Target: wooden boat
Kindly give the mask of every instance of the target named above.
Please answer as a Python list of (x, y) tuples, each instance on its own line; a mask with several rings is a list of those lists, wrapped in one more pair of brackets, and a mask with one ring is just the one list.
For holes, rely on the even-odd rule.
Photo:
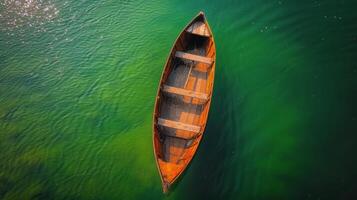
[(192, 159), (200, 142), (205, 129), (206, 124), (211, 101), (213, 86), (215, 69), (216, 49), (212, 33), (203, 12), (200, 12), (184, 29), (177, 38), (172, 48), (165, 65), (161, 78), (155, 103), (153, 119), (153, 143), (155, 156), (162, 183), (164, 193), (168, 191), (169, 187), (173, 184), (186, 168)]

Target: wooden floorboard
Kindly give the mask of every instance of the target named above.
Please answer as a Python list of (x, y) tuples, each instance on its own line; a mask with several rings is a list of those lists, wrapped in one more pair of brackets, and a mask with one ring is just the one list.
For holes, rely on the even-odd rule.
[[(199, 99), (186, 96), (172, 94), (170, 93), (165, 93), (160, 108), (161, 112), (159, 117), (162, 118), (196, 126), (200, 126), (199, 122), (203, 109), (203, 105), (198, 103)], [(167, 80), (166, 84), (173, 87), (183, 88), (188, 77), (187, 86), (183, 89), (203, 93), (207, 93), (207, 72), (209, 69), (205, 63), (196, 63), (191, 72), (188, 78), (189, 67), (182, 65), (175, 66), (174, 70), (170, 74)], [(160, 126), (160, 131), (165, 135), (172, 135), (165, 137), (163, 144), (164, 158), (165, 162), (179, 162), (184, 154), (190, 140), (181, 139), (176, 137), (170, 137), (173, 136), (192, 137), (194, 133), (190, 131), (177, 129), (163, 126)], [(204, 51), (192, 51), (191, 53), (204, 55)]]

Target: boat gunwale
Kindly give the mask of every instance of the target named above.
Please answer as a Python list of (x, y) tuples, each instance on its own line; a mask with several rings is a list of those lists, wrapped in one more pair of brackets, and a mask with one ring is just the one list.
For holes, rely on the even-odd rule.
[(182, 30), (178, 36), (176, 37), (175, 41), (172, 46), (168, 55), (162, 71), (155, 98), (154, 110), (152, 118), (152, 132), (153, 130), (152, 138), (153, 148), (156, 165), (159, 172), (163, 190), (163, 193), (167, 193), (169, 188), (178, 178), (183, 173), (190, 163), (196, 153), (194, 153), (188, 161), (185, 169), (180, 171), (170, 183), (164, 182), (163, 176), (158, 159), (159, 159), (157, 155), (155, 144), (155, 134), (159, 134), (155, 130), (155, 126), (156, 110), (158, 105), (158, 101), (160, 93), (161, 86), (163, 82), (163, 78), (168, 66), (170, 58), (171, 58), (176, 45), (181, 37), (185, 32), (185, 30), (197, 20), (201, 15), (210, 33), (210, 38), (212, 42), (215, 49), (215, 52), (213, 56), (212, 71), (212, 87), (209, 100), (208, 99), (207, 106), (208, 106), (206, 122), (202, 128), (202, 132), (196, 139), (198, 143), (195, 150), (196, 151), (201, 141), (203, 134), (205, 130), (208, 119), (208, 115), (210, 108), (210, 106), (212, 99), (214, 83), (215, 70), (216, 58), (216, 47), (214, 39), (213, 33), (209, 25), (204, 12), (200, 11)]

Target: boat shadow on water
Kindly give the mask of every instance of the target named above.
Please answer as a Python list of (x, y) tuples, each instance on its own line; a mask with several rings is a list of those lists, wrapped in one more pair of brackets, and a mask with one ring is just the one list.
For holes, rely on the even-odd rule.
[(176, 191), (180, 193), (189, 195), (184, 199), (213, 199), (229, 197), (238, 190), (237, 176), (239, 176), (239, 169), (241, 165), (236, 161), (239, 156), (239, 152), (236, 148), (242, 149), (243, 144), (240, 133), (240, 116), (236, 115), (241, 107), (241, 101), (237, 98), (237, 91), (232, 91), (229, 81), (221, 77), (216, 77), (216, 79), (212, 103), (207, 125), (203, 139), (193, 160), (186, 170), (172, 187), (172, 192)]

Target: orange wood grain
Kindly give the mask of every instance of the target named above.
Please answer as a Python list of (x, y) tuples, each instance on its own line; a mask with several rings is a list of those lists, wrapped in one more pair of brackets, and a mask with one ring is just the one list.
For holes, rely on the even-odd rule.
[[(211, 100), (213, 88), (216, 59), (216, 48), (212, 32), (204, 14), (201, 11), (182, 31), (176, 40), (171, 50), (164, 67), (161, 77), (154, 108), (153, 119), (153, 146), (156, 162), (162, 183), (163, 191), (167, 192), (169, 188), (183, 172), (194, 156), (201, 140), (206, 126)], [(186, 82), (183, 87), (170, 91), (175, 96), (168, 96), (163, 90), (165, 84), (167, 84), (169, 76), (175, 75), (175, 69), (178, 65), (174, 62), (183, 62), (179, 58), (175, 58), (178, 54), (181, 58), (198, 61), (190, 71), (187, 76)], [(197, 45), (202, 45), (204, 52), (199, 56), (194, 56), (187, 51), (192, 45), (189, 41), (194, 41), (194, 48), (198, 48)], [(158, 122), (159, 118), (163, 119), (166, 115), (176, 118), (169, 121), (160, 121), (161, 125)], [(188, 28), (195, 23), (200, 24), (198, 28), (194, 25), (189, 31)], [(186, 129), (192, 130), (196, 127), (199, 127), (199, 131), (190, 131)], [(163, 122), (169, 122), (166, 126), (162, 126)], [(185, 53), (176, 53), (179, 51)], [(170, 108), (170, 111), (164, 110)]]

